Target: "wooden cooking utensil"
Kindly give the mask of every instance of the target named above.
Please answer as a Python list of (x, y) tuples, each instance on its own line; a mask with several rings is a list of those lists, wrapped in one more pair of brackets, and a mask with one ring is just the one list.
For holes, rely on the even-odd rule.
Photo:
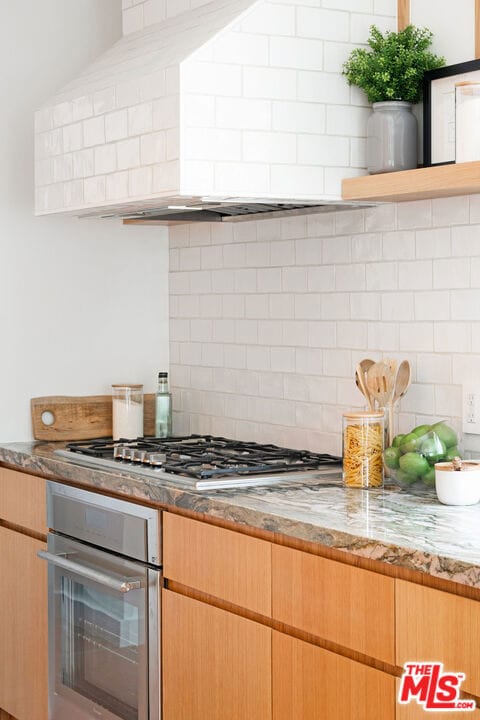
[(397, 364), (395, 360), (384, 360), (373, 364), (367, 371), (367, 387), (371, 396), (377, 403), (379, 407), (386, 408), (394, 391), (396, 373), (397, 369)]
[(399, 367), (394, 382), (394, 390), (388, 404), (388, 416), (389, 420), (388, 425), (388, 445), (392, 445), (394, 434), (394, 420), (393, 409), (395, 404), (406, 392), (411, 382), (411, 370), (409, 361), (403, 360)]
[(356, 369), (355, 376), (356, 384), (359, 389), (362, 393), (366, 399), (371, 412), (373, 409), (373, 401), (370, 395), (366, 382), (366, 374), (362, 366), (362, 364), (367, 362), (373, 364), (373, 361), (368, 360), (364, 360), (357, 364)]
[(394, 394), (392, 400), (393, 405), (402, 397), (403, 397), (410, 386), (411, 382), (411, 367), (409, 361), (405, 360), (401, 362), (396, 376)]
[(393, 431), (393, 407), (391, 403), (395, 388), (395, 381), (397, 373), (397, 361), (390, 359), (386, 359), (371, 366), (368, 371), (367, 376), (367, 384), (369, 391), (375, 399), (380, 408), (384, 408), (388, 415), (387, 440), (389, 446), (391, 443), (391, 438)]
[(366, 381), (366, 375), (369, 368), (374, 364), (373, 360), (367, 358), (362, 360), (357, 364), (355, 377), (357, 386), (365, 397), (367, 401), (370, 410), (374, 410), (374, 402), (369, 393)]
[[(103, 437), (112, 437), (112, 395), (105, 396), (75, 397), (59, 396), (35, 398), (31, 399), (31, 411), (34, 439), (48, 441), (69, 441), (86, 440)], [(144, 435), (155, 435), (155, 394), (146, 394), (144, 398)], [(50, 424), (46, 424), (42, 417), (45, 412), (53, 416), (53, 420)]]

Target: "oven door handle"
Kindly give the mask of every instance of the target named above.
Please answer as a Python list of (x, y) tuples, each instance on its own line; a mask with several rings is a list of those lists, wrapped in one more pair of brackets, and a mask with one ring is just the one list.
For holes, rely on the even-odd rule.
[(121, 593), (126, 593), (132, 590), (140, 589), (142, 584), (140, 579), (120, 578), (116, 578), (100, 571), (85, 566), (77, 562), (70, 560), (65, 555), (58, 555), (43, 551), (38, 551), (37, 556), (51, 564), (72, 572)]

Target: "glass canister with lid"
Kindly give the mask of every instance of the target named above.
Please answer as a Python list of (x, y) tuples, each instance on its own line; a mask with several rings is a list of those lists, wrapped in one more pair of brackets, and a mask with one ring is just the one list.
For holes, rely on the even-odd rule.
[(113, 440), (125, 439), (132, 440), (143, 436), (144, 412), (144, 405), (143, 384), (112, 384), (112, 418)]
[(384, 412), (372, 412), (352, 411), (343, 414), (343, 480), (346, 487), (366, 489), (383, 487), (384, 477), (383, 455), (384, 443)]

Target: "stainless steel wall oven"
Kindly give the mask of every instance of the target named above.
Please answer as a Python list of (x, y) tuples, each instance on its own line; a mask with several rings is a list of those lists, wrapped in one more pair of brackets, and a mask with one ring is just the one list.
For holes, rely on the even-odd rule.
[(48, 551), (38, 554), (48, 562), (49, 612), (49, 720), (90, 720), (97, 717), (106, 720), (159, 720), (161, 716), (160, 646), (161, 540), (161, 512), (154, 509), (49, 481), (47, 485), (47, 517), (49, 529)]

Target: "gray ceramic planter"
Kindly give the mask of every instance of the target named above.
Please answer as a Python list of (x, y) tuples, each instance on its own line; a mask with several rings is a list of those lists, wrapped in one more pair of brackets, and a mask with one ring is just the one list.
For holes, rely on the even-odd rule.
[(417, 121), (412, 112), (412, 105), (406, 102), (398, 101), (373, 103), (373, 111), (367, 123), (367, 169), (370, 174), (376, 174), (417, 168)]

